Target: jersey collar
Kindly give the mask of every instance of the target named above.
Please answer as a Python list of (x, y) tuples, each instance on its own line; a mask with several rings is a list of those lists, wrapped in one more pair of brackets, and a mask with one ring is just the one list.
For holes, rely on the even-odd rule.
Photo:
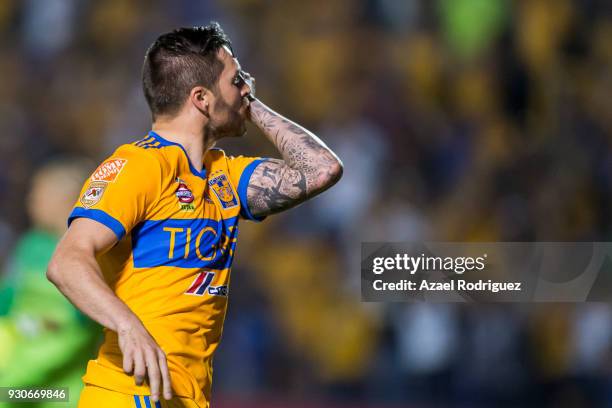
[(160, 146), (176, 146), (180, 147), (184, 154), (188, 162), (191, 172), (195, 175), (203, 179), (206, 179), (206, 170), (205, 165), (200, 172), (193, 166), (185, 149), (181, 144), (169, 141), (165, 139), (161, 136), (152, 130), (147, 134), (151, 137), (155, 138), (159, 143), (160, 141)]

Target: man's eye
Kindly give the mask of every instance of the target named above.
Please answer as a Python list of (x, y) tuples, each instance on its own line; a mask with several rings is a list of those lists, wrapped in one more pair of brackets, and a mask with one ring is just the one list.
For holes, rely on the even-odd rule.
[(243, 81), (242, 77), (238, 74), (237, 74), (232, 81), (233, 85), (240, 87), (242, 85)]

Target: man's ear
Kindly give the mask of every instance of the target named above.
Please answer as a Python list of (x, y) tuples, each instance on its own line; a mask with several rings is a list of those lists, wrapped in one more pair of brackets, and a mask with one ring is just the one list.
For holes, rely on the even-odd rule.
[(210, 115), (209, 114), (209, 108), (211, 101), (212, 93), (206, 88), (201, 86), (197, 86), (191, 89), (189, 98), (190, 102), (200, 111), (206, 116)]

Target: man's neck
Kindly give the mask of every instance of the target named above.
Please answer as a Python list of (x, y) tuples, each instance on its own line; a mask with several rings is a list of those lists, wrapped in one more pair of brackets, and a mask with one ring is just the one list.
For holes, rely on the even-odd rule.
[(156, 120), (152, 126), (152, 130), (168, 141), (182, 145), (186, 152), (192, 165), (200, 172), (203, 167), (203, 161), (204, 153), (209, 149), (214, 146), (214, 140), (209, 136), (204, 134), (203, 128), (197, 126), (189, 125), (177, 120)]

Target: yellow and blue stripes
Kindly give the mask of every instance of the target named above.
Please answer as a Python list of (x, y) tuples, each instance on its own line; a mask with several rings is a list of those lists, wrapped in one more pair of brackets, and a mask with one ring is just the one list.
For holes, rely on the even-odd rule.
[[(143, 395), (133, 395), (135, 406), (137, 408), (152, 408), (150, 397), (151, 396)], [(160, 401), (156, 401), (154, 405), (155, 408), (161, 408), (161, 404)], [(143, 403), (141, 403), (141, 398), (143, 401)]]
[(134, 145), (145, 149), (154, 148), (159, 148), (163, 146), (163, 144), (153, 136), (147, 135), (147, 137), (132, 143)]
[(68, 227), (74, 219), (82, 217), (91, 219), (99, 222), (111, 229), (116, 235), (119, 241), (125, 236), (126, 232), (123, 224), (103, 210), (95, 209), (88, 209), (80, 207), (75, 207), (69, 216), (68, 221)]

